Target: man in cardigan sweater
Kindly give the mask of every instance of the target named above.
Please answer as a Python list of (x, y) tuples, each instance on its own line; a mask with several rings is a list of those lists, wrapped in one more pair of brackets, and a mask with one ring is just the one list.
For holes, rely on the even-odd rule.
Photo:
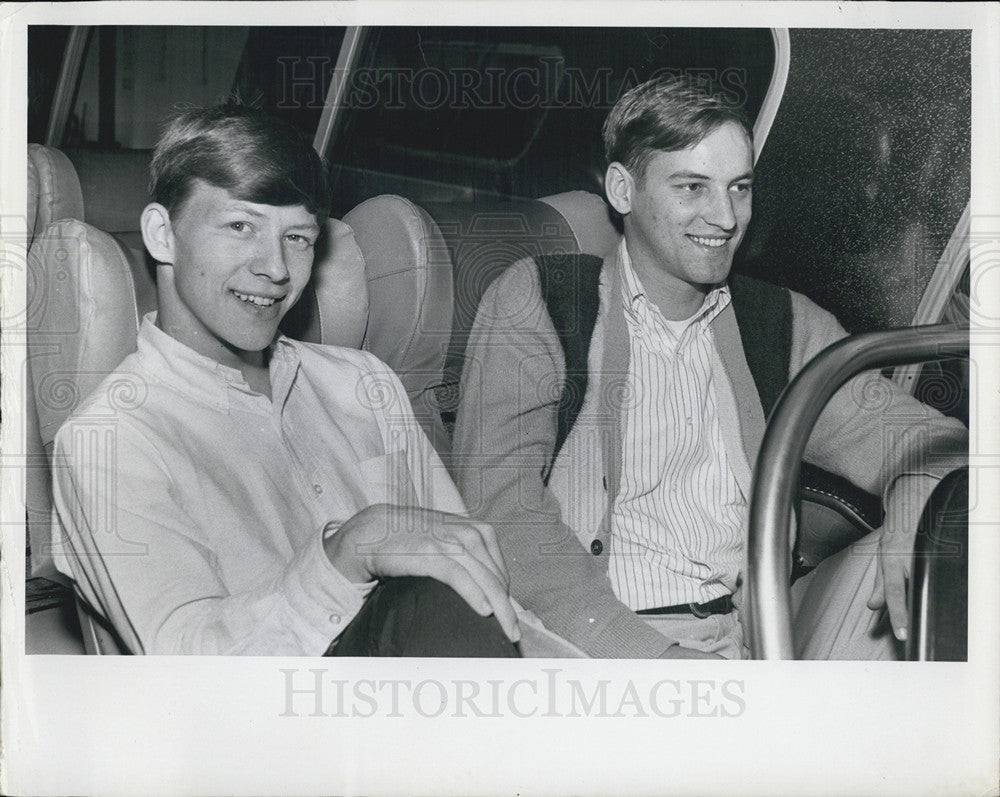
[[(592, 657), (745, 657), (741, 585), (746, 566), (747, 497), (767, 414), (785, 383), (816, 353), (846, 334), (834, 318), (799, 294), (729, 274), (732, 258), (751, 217), (752, 131), (744, 115), (719, 93), (674, 80), (648, 83), (624, 94), (605, 122), (606, 194), (623, 220), (624, 240), (609, 258), (542, 258), (518, 262), (485, 292), (470, 339), (455, 441), (457, 480), (469, 506), (495, 526), (511, 576), (512, 594), (550, 627)], [(941, 476), (961, 464), (968, 445), (964, 427), (929, 410), (876, 376), (862, 376), (836, 393), (809, 439), (807, 459), (885, 498), (884, 527), (795, 583), (796, 633), (799, 656), (826, 658), (890, 658), (896, 653), (893, 637), (906, 635), (905, 577), (914, 535), (924, 502)], [(898, 434), (902, 417), (911, 433)]]

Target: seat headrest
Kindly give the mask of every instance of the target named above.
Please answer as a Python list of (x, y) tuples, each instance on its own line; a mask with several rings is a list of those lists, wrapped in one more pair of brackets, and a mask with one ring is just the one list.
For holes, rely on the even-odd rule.
[(297, 304), (288, 314), (282, 324), (282, 329), (289, 337), (307, 341), (358, 349), (362, 347), (369, 316), (369, 298), (366, 274), (366, 262), (356, 241), (354, 231), (344, 222), (331, 218), (327, 220), (325, 233), (318, 242), (310, 284)]
[[(38, 235), (51, 223), (63, 219), (84, 220), (84, 206), (81, 186), (75, 168), (67, 156), (57, 149), (37, 144), (28, 144), (28, 180), (29, 234), (32, 239)], [(30, 219), (32, 212), (35, 218)]]
[(551, 206), (563, 216), (572, 229), (577, 240), (581, 253), (605, 257), (611, 253), (619, 243), (621, 234), (612, 221), (607, 203), (603, 198), (586, 191), (577, 190), (545, 197), (538, 200)]
[(371, 301), (370, 316), (365, 346), (398, 372), (410, 372), (438, 368), (451, 331), (452, 289), (452, 264), (447, 248), (434, 222), (422, 208), (399, 196), (383, 195), (366, 200), (345, 215), (344, 220), (353, 230), (367, 267), (368, 288)]

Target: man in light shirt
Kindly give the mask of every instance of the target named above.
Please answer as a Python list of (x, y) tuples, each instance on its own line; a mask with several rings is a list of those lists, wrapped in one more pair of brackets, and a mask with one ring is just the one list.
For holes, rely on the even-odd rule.
[[(457, 480), (468, 504), (495, 526), (511, 575), (512, 594), (553, 630), (593, 657), (744, 657), (749, 653), (742, 608), (747, 548), (747, 507), (751, 478), (767, 415), (786, 382), (819, 351), (846, 334), (834, 318), (800, 294), (730, 273), (733, 257), (750, 221), (753, 174), (752, 130), (746, 117), (713, 88), (674, 79), (647, 83), (624, 94), (604, 124), (606, 199), (623, 220), (624, 238), (609, 258), (539, 258), (516, 263), (485, 292), (466, 354), (478, 367), (465, 368), (454, 449), (457, 456), (482, 465), (458, 471)], [(884, 498), (886, 513), (883, 528), (795, 583), (797, 653), (810, 658), (893, 658), (906, 628), (905, 577), (922, 506), (941, 476), (965, 461), (967, 431), (884, 383), (889, 400), (878, 412), (860, 406), (850, 385), (836, 393), (808, 441), (807, 459)], [(882, 419), (904, 412), (919, 420), (921, 434), (886, 446)]]
[[(330, 204), (325, 168), (311, 146), (294, 128), (258, 110), (229, 105), (183, 112), (169, 124), (156, 149), (151, 169), (154, 201), (141, 214), (141, 234), (156, 264), (158, 311), (143, 318), (136, 352), (127, 357), (61, 428), (55, 440), (55, 501), (62, 528), (56, 561), (86, 600), (111, 623), (124, 647), (132, 653), (290, 655), (514, 656), (521, 631), (507, 592), (507, 573), (492, 529), (465, 517), (462, 501), (414, 418), (406, 394), (390, 369), (365, 351), (296, 342), (278, 334), (278, 324), (307, 286)], [(113, 420), (112, 444), (87, 432), (92, 419)], [(122, 406), (122, 390), (141, 399)]]

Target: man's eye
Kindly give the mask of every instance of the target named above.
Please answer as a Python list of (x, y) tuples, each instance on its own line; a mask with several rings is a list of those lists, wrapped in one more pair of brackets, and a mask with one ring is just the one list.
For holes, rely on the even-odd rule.
[(305, 236), (298, 234), (288, 234), (285, 239), (293, 245), (302, 248), (312, 247), (315, 243), (313, 241)]
[(243, 232), (247, 230), (249, 226), (246, 222), (242, 221), (234, 221), (229, 223), (229, 227), (235, 232), (239, 233)]
[(752, 190), (752, 183), (740, 183), (742, 184), (737, 184), (733, 187), (736, 192), (741, 193), (746, 193)]
[(697, 192), (702, 188), (702, 184), (697, 182), (693, 182), (691, 183), (686, 183), (681, 185), (682, 190), (689, 192)]

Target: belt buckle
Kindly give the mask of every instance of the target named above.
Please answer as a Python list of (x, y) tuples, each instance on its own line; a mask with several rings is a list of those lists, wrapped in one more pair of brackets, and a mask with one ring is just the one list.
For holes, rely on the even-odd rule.
[(711, 616), (712, 612), (703, 610), (700, 604), (691, 602), (693, 603), (689, 603), (689, 607), (692, 614), (699, 619), (703, 619)]

